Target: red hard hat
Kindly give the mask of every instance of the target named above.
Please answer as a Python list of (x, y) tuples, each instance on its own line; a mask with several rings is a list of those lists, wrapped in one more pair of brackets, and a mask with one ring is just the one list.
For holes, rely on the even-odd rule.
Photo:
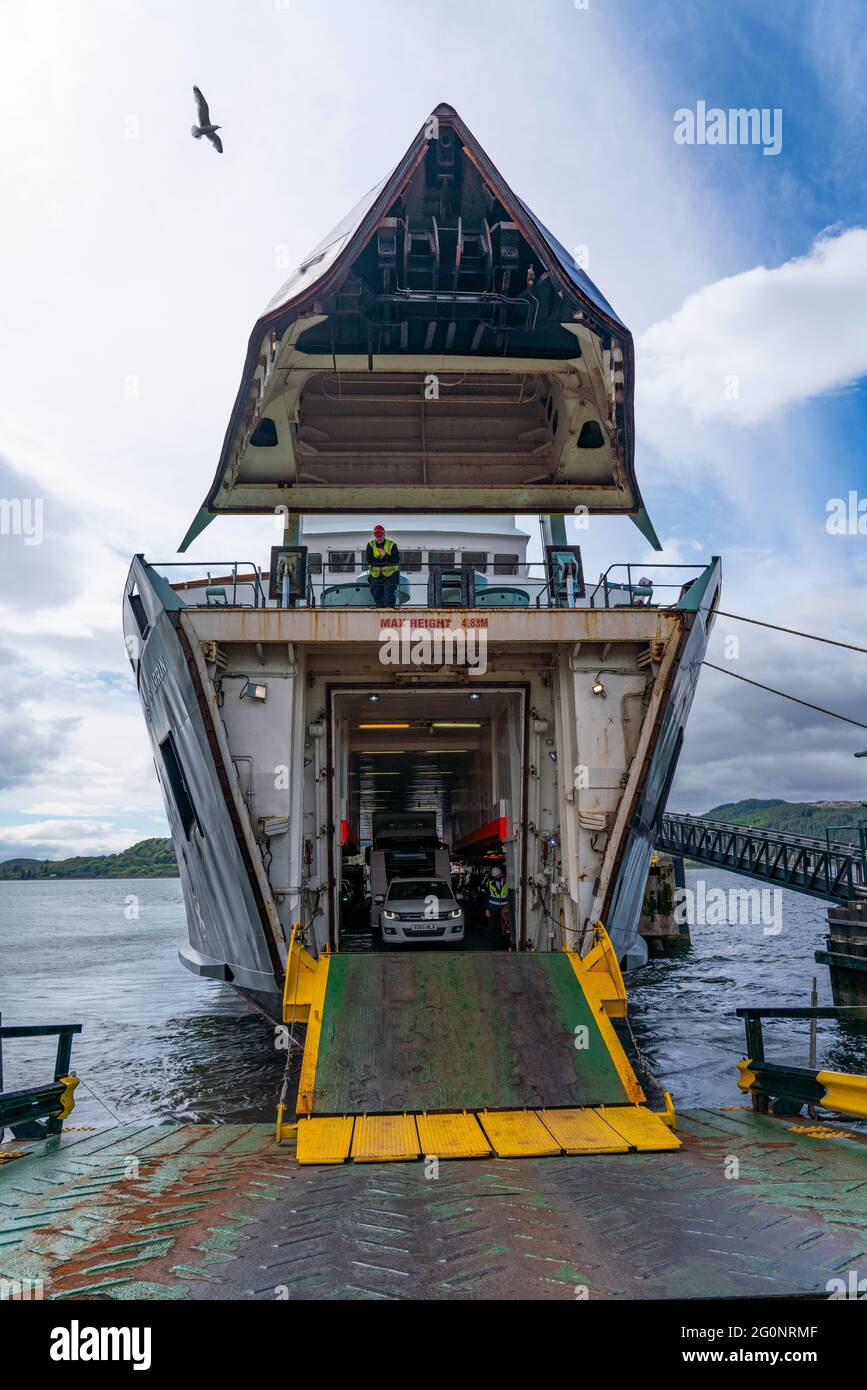
[(385, 535), (385, 528), (380, 523), (373, 528), (373, 535)]

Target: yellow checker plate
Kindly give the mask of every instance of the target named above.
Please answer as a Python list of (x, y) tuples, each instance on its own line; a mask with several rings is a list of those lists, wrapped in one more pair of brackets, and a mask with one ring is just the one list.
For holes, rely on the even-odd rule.
[(417, 1159), (420, 1155), (420, 1150), (415, 1115), (366, 1115), (356, 1118), (351, 1155), (356, 1162), (370, 1162)]
[(627, 1141), (593, 1110), (586, 1109), (539, 1110), (538, 1115), (563, 1150), (570, 1155), (626, 1153), (630, 1149)]
[(639, 1151), (661, 1151), (678, 1149), (682, 1143), (657, 1115), (643, 1107), (636, 1106), (598, 1108), (595, 1112), (633, 1148)]
[(538, 1117), (533, 1111), (505, 1111), (501, 1112), (481, 1112), (478, 1118), (499, 1157), (521, 1157), (555, 1155), (561, 1154), (561, 1147)]
[(479, 1158), (491, 1156), (491, 1146), (473, 1114), (454, 1114), (418, 1115), (416, 1119), (422, 1154), (445, 1158)]
[(296, 1158), (299, 1164), (327, 1164), (342, 1163), (348, 1158), (352, 1141), (354, 1118), (350, 1117), (324, 1117), (302, 1118), (298, 1121)]

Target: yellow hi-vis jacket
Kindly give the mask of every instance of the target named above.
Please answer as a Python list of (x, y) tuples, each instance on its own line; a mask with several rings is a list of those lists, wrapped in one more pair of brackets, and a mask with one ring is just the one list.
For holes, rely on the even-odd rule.
[(508, 899), (508, 886), (504, 880), (496, 880), (490, 877), (485, 884), (488, 897), (488, 904), (492, 907), (503, 907), (506, 903)]
[[(375, 563), (369, 567), (368, 573), (371, 578), (389, 577), (398, 572), (398, 565), (394, 564), (379, 565)], [(373, 556), (375, 561), (379, 561), (392, 553), (394, 549), (394, 542), (387, 538), (380, 547), (375, 540), (371, 542)]]

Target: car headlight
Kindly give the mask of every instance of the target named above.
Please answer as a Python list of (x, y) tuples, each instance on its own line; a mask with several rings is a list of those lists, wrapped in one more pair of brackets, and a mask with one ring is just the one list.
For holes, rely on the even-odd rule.
[(448, 915), (451, 918), (459, 918), (462, 914), (461, 908), (456, 910), (450, 911)]
[(395, 912), (383, 909), (383, 914), (384, 918), (390, 920), (397, 920), (398, 914)]

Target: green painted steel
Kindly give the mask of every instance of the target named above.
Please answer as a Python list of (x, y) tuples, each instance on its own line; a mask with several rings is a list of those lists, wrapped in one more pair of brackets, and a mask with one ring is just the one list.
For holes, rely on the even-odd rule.
[(407, 950), (403, 953), (337, 954), (330, 962), (314, 1088), (314, 1114), (345, 1114), (524, 1108), (622, 1103), (629, 1099), (567, 956), (563, 953), (441, 952)]
[(41, 1296), (48, 1298), (247, 1300), (303, 1299), (526, 1300), (826, 1296), (833, 1284), (862, 1266), (867, 1213), (867, 1138), (842, 1126), (774, 1119), (737, 1110), (692, 1112), (678, 1118), (683, 1147), (677, 1153), (442, 1163), (433, 1182), (423, 1162), (299, 1169), (290, 1146), (275, 1146), (273, 1124), (200, 1126), (131, 1125), (85, 1134), (67, 1130), (60, 1139), (15, 1147), (27, 1155), (0, 1167), (0, 1281), (43, 1281)]

